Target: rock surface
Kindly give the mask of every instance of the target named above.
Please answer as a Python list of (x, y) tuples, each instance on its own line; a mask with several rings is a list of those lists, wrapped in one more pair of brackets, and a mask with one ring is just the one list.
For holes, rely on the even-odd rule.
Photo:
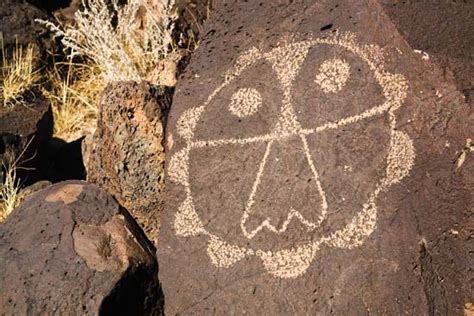
[(0, 31), (3, 35), (5, 48), (11, 47), (17, 44), (22, 45), (26, 45), (33, 42), (37, 44), (43, 49), (47, 42), (42, 40), (48, 37), (47, 31), (39, 24), (34, 20), (37, 19), (47, 20), (48, 16), (44, 11), (22, 0), (2, 0), (0, 3)]
[(48, 149), (46, 148), (48, 143), (51, 139), (53, 132), (53, 117), (50, 103), (43, 97), (39, 91), (35, 90), (25, 92), (23, 97), (25, 105), (18, 105), (11, 109), (0, 106), (0, 160), (6, 149), (11, 147), (18, 156), (27, 147), (21, 159), (26, 161), (18, 171), (18, 175), (22, 180), (23, 184), (29, 185), (39, 180), (44, 179), (43, 168), (39, 168), (45, 163), (44, 158)]
[(474, 44), (474, 32), (466, 31), (474, 29), (474, 1), (410, 1), (384, 0), (381, 2), (386, 12), (411, 46), (421, 54), (439, 64), (443, 71), (443, 77), (454, 77), (459, 90), (465, 94), (469, 102), (474, 106)]
[(168, 151), (166, 201), (159, 241), (160, 277), (165, 297), (165, 314), (270, 314), (278, 315), (337, 314), (460, 314), (472, 302), (473, 292), (468, 282), (470, 254), (467, 244), (472, 233), (467, 222), (474, 206), (472, 200), (474, 162), (470, 139), (474, 134), (473, 113), (452, 78), (446, 78), (437, 64), (413, 51), (378, 2), (370, 1), (257, 1), (220, 3), (206, 25), (202, 42), (178, 84), (167, 127)]
[(165, 120), (169, 105), (169, 100), (159, 97), (158, 91), (144, 83), (123, 82), (125, 83), (112, 83), (108, 85), (103, 94), (100, 104), (97, 128), (89, 147), (85, 149), (87, 177), (88, 181), (98, 184), (116, 197), (120, 204), (127, 208), (137, 220), (152, 241), (156, 240), (159, 229), (159, 214), (162, 209), (163, 199), (162, 193), (164, 185), (164, 163), (165, 157), (163, 144)]
[(157, 277), (157, 264), (152, 245), (145, 237), (127, 211), (120, 207), (112, 197), (93, 185), (78, 181), (67, 181), (50, 186), (34, 194), (20, 205), (0, 228), (0, 304), (3, 314), (13, 315), (26, 314), (89, 314), (120, 315), (159, 314), (161, 310), (160, 301), (160, 289)]

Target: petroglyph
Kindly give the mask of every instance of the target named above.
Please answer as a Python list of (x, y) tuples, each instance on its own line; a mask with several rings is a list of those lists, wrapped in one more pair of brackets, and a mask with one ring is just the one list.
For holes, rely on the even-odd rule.
[[(176, 214), (174, 226), (177, 236), (187, 237), (201, 235), (209, 239), (207, 251), (211, 263), (217, 267), (227, 268), (249, 256), (261, 258), (263, 266), (270, 275), (281, 278), (295, 278), (305, 273), (321, 247), (327, 247), (351, 249), (362, 245), (375, 229), (377, 221), (377, 197), (410, 174), (415, 158), (415, 151), (412, 140), (407, 134), (396, 129), (396, 112), (402, 105), (407, 95), (408, 84), (402, 75), (389, 73), (385, 68), (381, 49), (375, 45), (359, 45), (354, 35), (350, 33), (337, 33), (330, 37), (296, 42), (282, 43), (272, 50), (265, 52), (257, 48), (252, 48), (238, 58), (234, 66), (225, 73), (223, 82), (211, 94), (204, 103), (184, 112), (177, 123), (178, 133), (187, 144), (173, 155), (168, 166), (168, 177), (185, 188), (186, 197)], [(203, 222), (193, 201), (194, 196), (189, 173), (189, 156), (193, 151), (203, 148), (217, 148), (228, 145), (249, 146), (257, 144), (265, 144), (263, 153), (249, 190), (249, 195), (239, 223), (234, 223), (249, 242), (256, 236), (264, 232), (278, 235), (289, 232), (288, 227), (293, 221), (297, 221), (309, 232), (319, 232), (310, 241), (279, 249), (253, 249), (249, 243), (239, 244), (210, 232)], [(323, 235), (321, 228), (328, 215), (331, 206), (327, 198), (327, 190), (320, 181), (320, 164), (311, 153), (308, 136), (317, 137), (319, 133), (342, 128), (349, 128), (354, 124), (370, 118), (386, 116), (386, 126), (391, 140), (384, 145), (387, 149), (385, 169), (379, 173), (384, 175), (375, 183), (375, 189), (359, 209), (343, 211), (353, 215), (343, 227)], [(358, 114), (344, 117), (315, 126), (302, 126), (293, 105), (292, 87), (311, 48), (331, 46), (355, 56), (365, 63), (380, 87), (385, 100), (380, 104), (374, 104)], [(196, 125), (210, 104), (223, 89), (227, 87), (247, 69), (251, 69), (258, 60), (270, 63), (276, 75), (275, 85), (283, 88), (283, 96), (277, 121), (268, 133), (238, 138), (217, 137), (213, 139), (201, 139), (195, 136)], [(290, 206), (286, 218), (278, 225), (272, 224), (270, 218), (263, 218), (255, 229), (248, 229), (248, 220), (257, 212), (256, 201), (272, 148), (275, 144), (284, 142), (290, 138), (296, 139), (301, 145), (304, 161), (311, 174), (311, 185), (315, 186), (319, 201), (315, 208), (315, 217), (311, 220), (304, 217), (300, 210)], [(313, 66), (316, 72), (313, 78), (315, 87), (330, 95), (334, 95), (344, 89), (351, 72), (351, 66), (342, 55)], [(231, 113), (243, 119), (256, 113), (265, 105), (261, 95), (256, 87), (238, 89), (232, 96), (228, 108)], [(345, 171), (353, 171), (352, 166), (344, 166)]]
[(339, 91), (343, 88), (349, 77), (350, 73), (350, 66), (345, 60), (337, 59), (338, 58), (324, 61), (319, 69), (319, 72), (316, 76), (315, 82), (319, 85), (324, 92), (329, 93), (335, 93)]
[(241, 118), (247, 117), (252, 115), (256, 113), (262, 104), (262, 98), (260, 94), (256, 89), (250, 88), (244, 88), (238, 90), (233, 96), (229, 107), (229, 111), (233, 114)]
[(207, 251), (212, 263), (218, 267), (224, 267), (226, 268), (231, 266), (238, 261), (242, 260), (247, 255), (253, 254), (253, 250), (243, 248), (228, 244), (228, 243), (216, 237), (211, 235), (210, 238)]

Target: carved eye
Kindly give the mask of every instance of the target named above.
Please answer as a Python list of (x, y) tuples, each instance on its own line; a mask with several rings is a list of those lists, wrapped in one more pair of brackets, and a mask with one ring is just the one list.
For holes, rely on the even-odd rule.
[(325, 93), (334, 93), (338, 92), (343, 88), (347, 81), (349, 77), (350, 73), (350, 65), (344, 60), (336, 58), (325, 61), (322, 63), (316, 76), (315, 83), (318, 84)]
[(241, 88), (236, 92), (232, 95), (231, 100), (229, 107), (229, 111), (233, 114), (241, 118), (250, 116), (254, 114), (258, 111), (262, 104), (262, 98), (260, 93), (256, 89), (252, 88)]

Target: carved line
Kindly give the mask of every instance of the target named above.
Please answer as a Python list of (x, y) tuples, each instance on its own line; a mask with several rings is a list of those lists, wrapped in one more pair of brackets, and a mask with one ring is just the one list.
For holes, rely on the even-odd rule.
[(302, 139), (306, 156), (312, 172), (314, 176), (316, 183), (317, 189), (322, 200), (321, 203), (321, 213), (317, 223), (319, 226), (326, 217), (328, 206), (326, 198), (326, 195), (322, 187), (320, 182), (318, 173), (314, 165), (314, 164), (308, 145), (307, 140), (305, 135), (300, 135), (301, 139)]
[(273, 139), (272, 141), (268, 142), (264, 155), (260, 163), (256, 178), (253, 184), (252, 188), (245, 210), (240, 222), (241, 229), (245, 237), (249, 239), (253, 238), (263, 227), (260, 226), (255, 230), (250, 233), (246, 229), (245, 225), (250, 215), (250, 210), (254, 202), (254, 196), (260, 183), (266, 163), (268, 157), (273, 143)]
[(338, 121), (326, 123), (313, 129), (307, 129), (301, 128), (297, 131), (282, 133), (273, 132), (268, 134), (257, 136), (253, 136), (245, 138), (233, 138), (210, 140), (201, 140), (191, 141), (191, 148), (216, 147), (230, 144), (243, 145), (274, 140), (283, 140), (293, 136), (310, 135), (332, 129), (336, 129), (340, 127), (355, 123), (368, 118), (379, 115), (382, 115), (393, 106), (390, 102), (386, 102), (379, 106), (371, 108), (359, 114), (344, 118)]

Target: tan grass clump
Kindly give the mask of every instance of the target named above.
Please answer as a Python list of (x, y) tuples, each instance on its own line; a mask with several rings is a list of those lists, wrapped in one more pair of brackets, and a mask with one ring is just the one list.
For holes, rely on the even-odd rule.
[(4, 107), (12, 108), (16, 105), (23, 104), (23, 100), (22, 95), (38, 81), (41, 77), (39, 72), (35, 69), (36, 59), (36, 46), (33, 44), (28, 44), (25, 48), (16, 44), (10, 57), (4, 48), (3, 37), (0, 32), (0, 40), (2, 57), (0, 67), (0, 98), (2, 101)]
[[(0, 167), (3, 172), (3, 178), (0, 184), (0, 223), (4, 221), (17, 205), (19, 200), (20, 184), (19, 180), (17, 177), (17, 170), (21, 156), (17, 158), (12, 150), (8, 148), (3, 155), (2, 162)], [(1, 171), (0, 175), (2, 175)]]
[(54, 34), (61, 37), (64, 46), (71, 49), (71, 55), (78, 54), (88, 58), (97, 64), (106, 82), (115, 81), (139, 81), (146, 80), (154, 84), (161, 84), (159, 75), (155, 69), (160, 61), (166, 58), (174, 50), (172, 33), (177, 16), (175, 12), (175, 0), (129, 0), (125, 5), (119, 5), (117, 0), (83, 0), (84, 8), (75, 13), (75, 25), (59, 26), (47, 21), (39, 21), (51, 29)]
[(45, 75), (48, 82), (48, 87), (43, 87), (42, 92), (49, 100), (51, 104), (54, 118), (54, 135), (67, 141), (71, 141), (77, 139), (82, 136), (93, 133), (95, 129), (98, 109), (97, 106), (99, 96), (105, 85), (100, 74), (100, 70), (94, 65), (79, 63), (74, 63), (72, 61), (65, 63), (54, 63), (54, 68)]

